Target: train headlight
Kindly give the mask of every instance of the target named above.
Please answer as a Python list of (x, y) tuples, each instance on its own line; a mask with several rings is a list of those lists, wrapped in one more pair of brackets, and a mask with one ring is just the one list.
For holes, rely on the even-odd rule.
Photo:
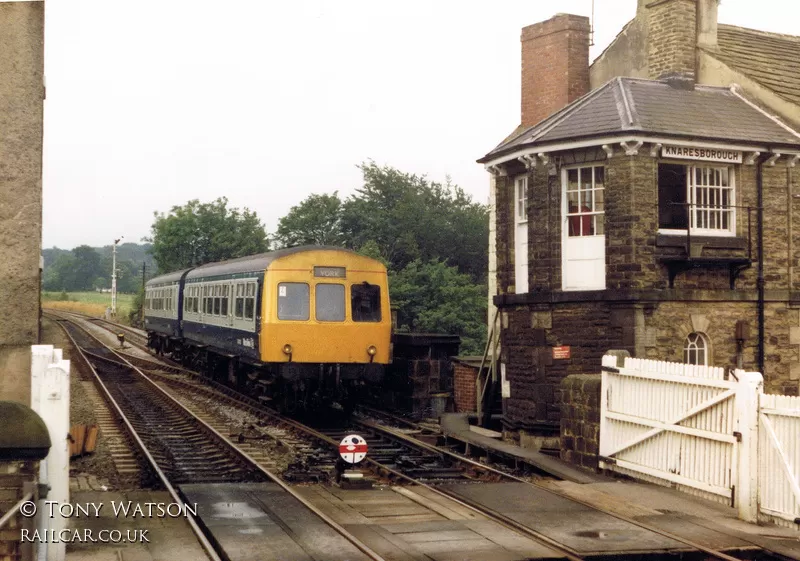
[(377, 349), (374, 345), (370, 345), (367, 350), (367, 353), (372, 357), (374, 357), (377, 353)]
[(289, 344), (285, 344), (282, 349), (283, 353), (287, 355), (291, 355), (293, 350), (291, 345)]

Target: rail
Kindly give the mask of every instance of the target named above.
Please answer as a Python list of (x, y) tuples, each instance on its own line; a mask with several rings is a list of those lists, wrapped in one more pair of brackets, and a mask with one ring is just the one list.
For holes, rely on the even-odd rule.
[(34, 496), (34, 492), (32, 491), (28, 493), (8, 511), (0, 518), (0, 530), (2, 530), (15, 516), (20, 510), (23, 504), (32, 500)]
[[(247, 461), (304, 506), (368, 557), (375, 561), (385, 561), (384, 558), (314, 505), (299, 493), (285, 483), (275, 474), (263, 467), (252, 457), (237, 447), (234, 443), (192, 412), (124, 357), (87, 332), (87, 335), (105, 346), (124, 362), (126, 366), (136, 373), (145, 381), (187, 415), (192, 417), (198, 424), (220, 441), (224, 442), (241, 457)], [(114, 399), (94, 369), (89, 365), (95, 376), (95, 380), (100, 386), (106, 397), (113, 406), (118, 416), (123, 422), (161, 481), (176, 502), (182, 502), (181, 498), (146, 447), (118, 404)], [(187, 519), (210, 559), (222, 561), (222, 559), (190, 513)], [(74, 341), (67, 330), (65, 331), (80, 354), (85, 353)]]
[[(391, 475), (393, 479), (406, 481), (426, 489), (440, 496), (445, 497), (475, 512), (488, 516), (506, 527), (517, 531), (559, 552), (569, 561), (578, 561), (583, 559), (578, 552), (537, 531), (518, 522), (499, 512), (466, 498), (431, 485), (367, 457), (363, 463), (373, 466), (376, 473)], [(596, 511), (605, 513), (617, 519), (676, 541), (716, 559), (727, 561), (739, 561), (737, 558), (692, 540), (619, 513), (599, 507), (589, 501), (578, 499), (564, 492), (528, 480), (527, 483), (554, 495), (582, 505)], [(252, 411), (257, 411), (280, 420), (283, 424), (294, 427), (305, 433), (337, 447), (339, 442), (298, 422), (285, 418), (249, 397), (211, 381), (210, 386), (221, 391), (230, 398), (239, 400)], [(397, 438), (408, 439), (412, 438), (397, 431), (384, 427), (380, 430), (392, 433)], [(439, 453), (446, 452), (438, 447), (421, 442), (416, 445)], [(503, 474), (507, 477), (517, 479), (510, 474)], [(499, 473), (505, 472), (488, 468)], [(482, 469), (489, 467), (481, 464)], [(763, 552), (770, 551), (762, 547)], [(454, 456), (460, 455), (448, 452)], [(496, 322), (498, 314), (494, 316)]]
[[(479, 425), (485, 426), (490, 418), (492, 401), (487, 401), (487, 391), (490, 396), (494, 396), (493, 390), (497, 381), (497, 353), (499, 349), (500, 337), (500, 330), (497, 324), (499, 313), (499, 308), (496, 308), (490, 328), (485, 349), (476, 378), (476, 408)], [(484, 379), (482, 380), (484, 366), (489, 359), (489, 369)], [(488, 387), (491, 379), (492, 387)]]

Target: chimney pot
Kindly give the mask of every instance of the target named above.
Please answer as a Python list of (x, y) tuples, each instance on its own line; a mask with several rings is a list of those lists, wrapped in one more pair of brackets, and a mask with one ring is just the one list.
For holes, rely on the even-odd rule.
[(718, 30), (718, 0), (698, 0), (697, 9), (697, 46), (712, 50), (718, 50), (717, 34)]

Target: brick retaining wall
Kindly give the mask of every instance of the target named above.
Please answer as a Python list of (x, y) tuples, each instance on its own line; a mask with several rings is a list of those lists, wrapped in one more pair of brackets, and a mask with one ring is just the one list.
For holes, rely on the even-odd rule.
[(479, 368), (456, 360), (453, 362), (454, 374), (454, 400), (456, 412), (467, 412), (471, 413), (476, 411), (476, 381)]

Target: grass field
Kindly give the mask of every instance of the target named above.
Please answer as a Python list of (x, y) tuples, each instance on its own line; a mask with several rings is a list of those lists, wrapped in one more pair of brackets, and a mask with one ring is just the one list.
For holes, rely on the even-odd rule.
[[(42, 308), (77, 312), (97, 317), (104, 317), (106, 308), (111, 306), (111, 293), (77, 292), (66, 293), (68, 300), (62, 300), (64, 293), (56, 292), (42, 292)], [(117, 317), (121, 323), (127, 323), (129, 313), (133, 306), (135, 295), (117, 293)]]

